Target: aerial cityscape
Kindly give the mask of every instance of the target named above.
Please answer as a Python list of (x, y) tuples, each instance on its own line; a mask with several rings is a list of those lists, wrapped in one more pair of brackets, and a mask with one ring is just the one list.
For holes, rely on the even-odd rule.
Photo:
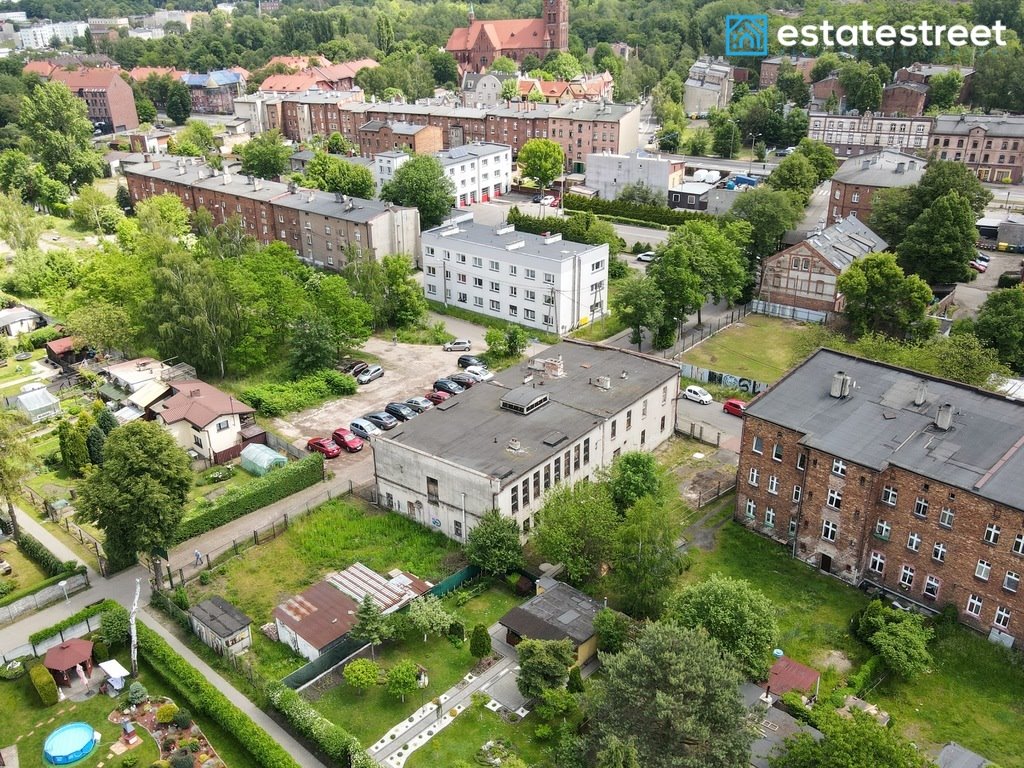
[(994, 0), (933, 4), (609, 0), (439, 1), (0, 0), (0, 712), (0, 766), (122, 768), (1024, 768), (1024, 597), (1024, 90), (1024, 7)]

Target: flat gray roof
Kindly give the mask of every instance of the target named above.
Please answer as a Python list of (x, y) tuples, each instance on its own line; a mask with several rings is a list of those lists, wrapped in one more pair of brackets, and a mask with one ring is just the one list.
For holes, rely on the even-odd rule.
[(1019, 137), (1024, 136), (1024, 116), (1009, 115), (951, 114), (951, 115), (936, 115), (932, 134), (950, 134), (965, 135), (975, 128), (982, 128), (988, 134), (994, 137)]
[[(502, 486), (551, 457), (561, 453), (600, 424), (678, 376), (677, 365), (621, 349), (566, 340), (547, 349), (532, 362), (562, 357), (564, 377), (550, 378), (525, 363), (498, 373), (490, 382), (481, 383), (447, 401), (444, 409), (433, 409), (375, 439), (403, 445), (501, 480)], [(549, 398), (549, 402), (526, 416), (500, 407), (501, 400), (513, 390), (521, 389), (530, 373), (534, 377), (527, 385)], [(611, 386), (606, 390), (591, 383), (606, 375)], [(508, 447), (512, 439), (519, 440), (518, 450)]]
[[(1024, 475), (1024, 404), (990, 392), (823, 348), (751, 403), (746, 412), (757, 418), (806, 434), (800, 443), (874, 470), (895, 466), (962, 489), (1017, 510), (1024, 509), (1020, 478)], [(840, 370), (855, 382), (849, 397), (840, 399), (829, 396), (833, 377)], [(952, 428), (944, 431), (934, 425), (938, 407), (946, 403), (953, 404)], [(922, 380), (927, 388), (924, 405), (914, 406), (915, 395)]]
[(594, 634), (593, 617), (604, 605), (585, 594), (562, 582), (556, 582), (525, 603), (510, 610), (499, 622), (523, 637), (554, 640), (568, 638), (578, 645), (587, 641)]
[(845, 160), (831, 179), (834, 181), (886, 188), (908, 186), (918, 183), (923, 176), (927, 165), (923, 158), (890, 149), (884, 149), (878, 152), (849, 158)]
[[(488, 250), (494, 251), (495, 258), (501, 259), (508, 258), (507, 254), (518, 252), (557, 262), (572, 258), (577, 255), (591, 252), (601, 246), (578, 243), (562, 239), (544, 242), (549, 239), (536, 234), (517, 231), (510, 225), (500, 226), (484, 225), (468, 219), (454, 224), (449, 223), (423, 232), (424, 239), (430, 236), (439, 238), (443, 243), (464, 243), (472, 245), (475, 253)], [(524, 242), (523, 246), (509, 250), (509, 246), (518, 242)], [(538, 290), (542, 290), (545, 284), (539, 283)]]

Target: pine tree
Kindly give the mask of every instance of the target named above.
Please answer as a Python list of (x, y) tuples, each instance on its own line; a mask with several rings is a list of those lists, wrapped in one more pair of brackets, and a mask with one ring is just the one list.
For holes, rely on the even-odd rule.
[(95, 424), (90, 428), (86, 438), (86, 444), (90, 462), (94, 465), (99, 466), (103, 464), (103, 449), (106, 438), (106, 434), (100, 426)]
[(470, 651), (473, 656), (478, 659), (482, 659), (488, 656), (492, 653), (492, 641), (485, 625), (481, 624), (476, 624), (473, 629), (470, 642)]

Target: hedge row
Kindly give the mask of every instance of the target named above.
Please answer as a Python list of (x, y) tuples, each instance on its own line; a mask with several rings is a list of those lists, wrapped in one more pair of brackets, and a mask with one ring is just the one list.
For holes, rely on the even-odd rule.
[(224, 730), (232, 734), (241, 746), (247, 750), (254, 760), (253, 764), (267, 768), (301, 768), (296, 761), (245, 713), (227, 699), (225, 695), (179, 655), (155, 632), (139, 621), (137, 625), (138, 647), (142, 656), (150, 665), (179, 695), (189, 706), (193, 713), (208, 717)]
[(245, 388), (239, 397), (263, 415), (275, 417), (317, 405), (333, 397), (354, 395), (358, 387), (356, 380), (352, 376), (329, 370), (322, 370), (292, 382), (260, 384)]
[(46, 326), (30, 333), (28, 337), (33, 349), (38, 349), (43, 347), (49, 342), (64, 337), (65, 333), (51, 326)]
[(861, 697), (865, 695), (867, 691), (874, 683), (884, 670), (884, 664), (881, 657), (877, 655), (873, 655), (859, 668), (857, 672), (849, 677), (848, 682), (848, 687), (851, 688), (856, 696)]
[(37, 565), (49, 576), (55, 576), (64, 574), (77, 568), (78, 563), (74, 561), (62, 562), (55, 556), (40, 542), (33, 537), (22, 532), (17, 541), (17, 547), (26, 557)]
[(52, 626), (36, 632), (29, 636), (29, 642), (34, 645), (38, 644), (77, 624), (81, 623), (94, 616), (98, 615), (111, 605), (119, 605), (115, 600), (106, 599), (85, 608)]
[(172, 544), (178, 544), (193, 537), (214, 529), (247, 514), (293, 494), (318, 482), (323, 479), (323, 455), (314, 453), (302, 459), (279, 468), (235, 491), (229, 491), (216, 502), (211, 509), (183, 522), (175, 532)]
[(673, 225), (669, 225), (648, 221), (634, 219), (616, 215), (598, 214), (595, 213), (596, 218), (614, 224), (619, 224), (629, 226), (634, 226), (647, 229), (666, 230), (671, 229)]
[(56, 683), (50, 672), (44, 665), (40, 663), (32, 667), (29, 671), (30, 679), (40, 698), (42, 704), (47, 707), (55, 705), (59, 699), (58, 691)]
[(362, 748), (358, 740), (346, 731), (323, 716), (307, 701), (295, 691), (283, 685), (275, 685), (269, 692), (270, 702), (285, 718), (294, 730), (302, 736), (312, 742), (329, 758), (345, 768), (373, 768), (377, 765)]
[(641, 222), (651, 222), (667, 225), (680, 225), (690, 220), (714, 221), (714, 217), (705, 213), (678, 209), (595, 198), (589, 198), (577, 195), (567, 195), (564, 200), (564, 209), (578, 211), (588, 211), (598, 214), (627, 218)]
[(0, 607), (6, 606), (26, 597), (37, 593), (73, 575), (84, 574), (86, 571), (86, 566), (80, 565), (71, 570), (59, 573), (33, 585), (9, 593), (0, 599)]

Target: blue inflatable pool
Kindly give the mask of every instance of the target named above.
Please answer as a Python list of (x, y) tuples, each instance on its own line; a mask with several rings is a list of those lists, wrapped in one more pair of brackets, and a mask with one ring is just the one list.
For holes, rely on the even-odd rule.
[(49, 735), (44, 744), (44, 757), (48, 763), (56, 765), (64, 765), (76, 762), (89, 754), (95, 746), (93, 726), (83, 722), (76, 722), (62, 726)]

